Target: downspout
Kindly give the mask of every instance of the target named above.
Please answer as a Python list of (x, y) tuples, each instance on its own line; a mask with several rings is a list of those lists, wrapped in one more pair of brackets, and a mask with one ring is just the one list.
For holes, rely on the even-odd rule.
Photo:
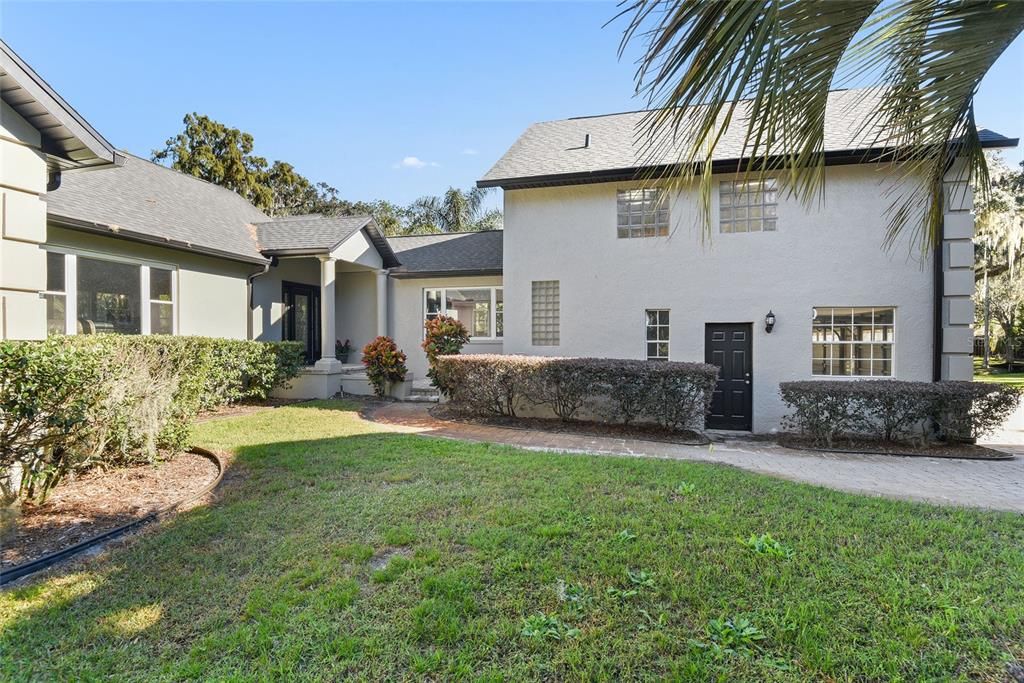
[(254, 292), (253, 281), (257, 278), (267, 274), (272, 266), (277, 266), (277, 257), (273, 257), (263, 265), (261, 270), (247, 276), (247, 298), (248, 302), (247, 317), (247, 339), (252, 340), (254, 334), (252, 317), (254, 300)]
[(942, 240), (934, 247), (933, 256), (934, 303), (933, 314), (934, 321), (933, 328), (933, 381), (937, 382), (942, 380), (942, 364), (943, 330), (942, 320), (944, 287), (943, 268), (943, 251)]

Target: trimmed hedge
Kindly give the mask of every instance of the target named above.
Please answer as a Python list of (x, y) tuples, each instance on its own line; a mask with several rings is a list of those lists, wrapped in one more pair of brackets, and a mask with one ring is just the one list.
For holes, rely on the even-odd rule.
[(497, 355), (450, 355), (438, 357), (435, 362), (436, 379), (449, 388), (450, 407), (458, 412), (475, 416), (492, 415), (516, 416), (517, 409), (527, 405), (544, 405), (565, 421), (575, 420), (582, 408), (589, 406), (595, 412), (603, 413), (609, 420), (627, 423), (639, 420), (654, 421), (666, 428), (702, 431), (717, 378), (717, 368), (702, 363), (654, 362), (634, 360)]
[[(297, 375), (303, 364), (303, 348), (295, 342), (272, 343), (192, 337), (99, 335), (55, 337), (39, 342), (0, 342), (0, 479), (3, 483), (2, 497), (8, 501), (16, 497), (41, 498), (68, 473), (100, 465), (122, 465), (156, 460), (160, 451), (187, 448), (191, 423), (197, 413), (246, 399), (266, 399), (272, 389)], [(12, 485), (11, 473), (21, 474)]]
[(948, 441), (959, 441), (975, 439), (997, 428), (1017, 407), (1022, 394), (1016, 387), (984, 383), (949, 381), (933, 383), (890, 380), (868, 380), (836, 381), (790, 381), (779, 385), (782, 400), (794, 411), (784, 419), (784, 426), (810, 436), (817, 443), (831, 447), (838, 438), (865, 435), (889, 441), (912, 438), (928, 439), (934, 437)]

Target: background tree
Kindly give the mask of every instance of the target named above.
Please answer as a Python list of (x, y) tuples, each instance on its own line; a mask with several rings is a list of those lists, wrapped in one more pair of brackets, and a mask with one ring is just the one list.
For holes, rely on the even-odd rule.
[(152, 157), (154, 161), (170, 161), (171, 168), (232, 190), (244, 197), (261, 210), (271, 210), (273, 206), (273, 193), (266, 180), (267, 170), (267, 160), (253, 154), (254, 140), (251, 135), (216, 121), (207, 116), (191, 113), (183, 117), (184, 130), (167, 140), (163, 149), (153, 151)]
[(898, 193), (889, 211), (888, 245), (909, 225), (924, 249), (941, 240), (943, 179), (955, 160), (965, 159), (962, 175), (986, 185), (987, 166), (974, 121), (972, 98), (986, 72), (1024, 28), (1024, 2), (994, 0), (848, 0), (828, 2), (797, 0), (749, 0), (742, 2), (707, 2), (703, 0), (628, 0), (622, 14), (629, 18), (620, 50), (637, 41), (643, 49), (635, 79), (637, 91), (653, 107), (642, 123), (649, 157), (663, 161), (667, 150), (679, 149), (677, 184), (700, 180), (705, 230), (710, 228), (710, 165), (724, 130), (736, 125), (743, 135), (743, 154), (751, 160), (736, 169), (758, 178), (771, 171), (781, 185), (809, 204), (819, 197), (824, 177), (824, 123), (829, 89), (849, 85), (878, 85), (879, 102), (861, 132), (874, 138), (872, 147), (900, 150), (887, 158), (898, 166), (890, 191)]
[(172, 168), (233, 190), (271, 216), (318, 214), (331, 216), (372, 215), (382, 231), (389, 236), (496, 229), (503, 227), (501, 210), (483, 210), (483, 204), (488, 190), (450, 188), (442, 197), (432, 196), (421, 197), (404, 208), (386, 200), (354, 201), (343, 198), (337, 189), (324, 182), (313, 182), (301, 174), (289, 163), (278, 160), (269, 165), (266, 159), (253, 154), (254, 136), (197, 113), (185, 115), (183, 131), (167, 140), (163, 149), (152, 151), (153, 161), (169, 161)]
[(1012, 276), (1009, 270), (998, 275), (990, 277), (990, 310), (992, 318), (998, 325), (1002, 333), (1004, 354), (1008, 372), (1012, 372), (1016, 361), (1016, 351), (1017, 341), (1020, 335), (1022, 322), (1022, 307), (1024, 307), (1024, 278)]

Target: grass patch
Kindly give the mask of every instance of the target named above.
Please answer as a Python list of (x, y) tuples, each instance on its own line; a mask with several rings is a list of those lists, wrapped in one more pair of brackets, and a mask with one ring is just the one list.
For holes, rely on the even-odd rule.
[(323, 402), (205, 423), (198, 426), (198, 442), (237, 454), (216, 505), (189, 511), (83, 570), (0, 594), (0, 680), (360, 679), (461, 678), (497, 680), (662, 678), (777, 681), (830, 680), (1001, 680), (1008, 660), (1024, 660), (1024, 518), (1018, 515), (944, 508), (843, 494), (707, 464), (638, 459), (557, 455), (387, 433), (359, 419), (352, 404)]
[(974, 358), (974, 380), (978, 381), (1018, 386), (1024, 388), (1024, 372), (1007, 372), (1005, 363), (997, 364), (990, 364), (990, 369), (986, 370), (983, 366), (983, 361), (978, 358)]

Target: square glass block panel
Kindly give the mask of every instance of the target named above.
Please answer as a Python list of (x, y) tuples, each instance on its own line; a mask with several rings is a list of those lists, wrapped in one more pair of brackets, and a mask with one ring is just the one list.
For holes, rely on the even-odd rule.
[(77, 260), (77, 311), (80, 327), (84, 333), (110, 333), (141, 334), (141, 306), (140, 267), (136, 265), (87, 258), (79, 256)]
[(172, 271), (160, 268), (150, 267), (150, 299), (154, 301), (172, 302)]
[(826, 376), (891, 377), (893, 372), (895, 309), (891, 307), (818, 307), (813, 310), (812, 331), (812, 374)]
[(65, 275), (65, 255), (60, 253), (52, 252), (47, 252), (47, 278), (46, 291), (53, 292), (62, 292), (66, 291)]
[(491, 314), (491, 288), (481, 289), (445, 289), (448, 302), (447, 314), (463, 323), (472, 337), (492, 337), (490, 328)]
[(560, 342), (560, 281), (532, 281), (532, 331), (532, 345), (537, 346), (557, 346)]
[(174, 308), (171, 303), (154, 302), (150, 303), (151, 318), (150, 325), (152, 334), (164, 334), (168, 335), (173, 334), (173, 316)]
[(635, 238), (665, 236), (669, 235), (669, 216), (667, 196), (661, 189), (655, 188), (617, 191), (617, 237), (622, 238)]
[(773, 177), (762, 180), (744, 180), (721, 181), (719, 187), (719, 211), (720, 233), (738, 233), (775, 231), (777, 227), (777, 182)]

